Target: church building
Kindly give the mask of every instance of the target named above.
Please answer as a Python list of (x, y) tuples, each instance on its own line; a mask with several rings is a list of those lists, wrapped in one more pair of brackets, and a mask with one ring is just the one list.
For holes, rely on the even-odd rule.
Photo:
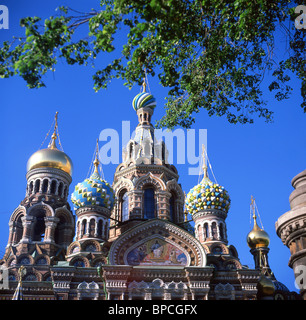
[[(53, 134), (49, 146), (34, 153), (28, 160), (26, 178), (26, 195), (9, 219), (9, 236), (4, 255), (0, 263), (2, 267), (8, 270), (8, 287), (0, 289), (0, 299), (47, 300), (246, 300), (299, 299), (297, 292), (290, 292), (285, 285), (277, 281), (268, 263), (269, 236), (257, 223), (253, 198), (252, 202), (254, 227), (247, 236), (247, 243), (254, 258), (255, 269), (248, 268), (240, 261), (237, 250), (228, 240), (226, 219), (230, 208), (231, 199), (225, 188), (210, 179), (206, 162), (206, 151), (203, 152), (203, 179), (185, 195), (180, 185), (178, 169), (167, 161), (168, 153), (166, 143), (157, 139), (151, 121), (156, 103), (152, 94), (146, 91), (145, 83), (141, 92), (133, 100), (132, 105), (139, 119), (135, 135), (123, 149), (122, 161), (115, 170), (112, 185), (104, 180), (99, 169), (99, 152), (98, 141), (91, 175), (83, 181), (73, 184), (75, 190), (70, 195), (68, 190), (72, 182), (73, 163), (69, 156), (58, 148), (57, 113)], [(70, 208), (69, 198), (74, 208)]]

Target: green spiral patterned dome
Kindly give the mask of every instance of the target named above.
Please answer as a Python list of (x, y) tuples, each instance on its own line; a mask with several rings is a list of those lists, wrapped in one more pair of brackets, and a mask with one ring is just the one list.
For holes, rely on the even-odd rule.
[(150, 94), (146, 92), (142, 92), (135, 96), (132, 103), (134, 110), (136, 111), (141, 108), (147, 107), (153, 109), (156, 107), (156, 101), (154, 97)]
[(187, 211), (192, 215), (200, 211), (204, 210), (215, 209), (220, 210), (226, 213), (228, 212), (230, 205), (230, 199), (228, 193), (222, 185), (221, 187), (218, 183), (213, 183), (208, 177), (204, 177), (201, 183), (192, 188), (187, 195), (185, 203)]

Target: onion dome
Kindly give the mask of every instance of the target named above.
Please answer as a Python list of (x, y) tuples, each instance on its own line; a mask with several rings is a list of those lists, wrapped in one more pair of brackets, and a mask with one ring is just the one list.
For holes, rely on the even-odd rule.
[(265, 247), (267, 248), (270, 242), (270, 238), (267, 232), (266, 232), (258, 226), (256, 219), (256, 213), (255, 209), (256, 205), (255, 200), (252, 195), (251, 198), (251, 212), (253, 212), (253, 216), (254, 224), (253, 229), (248, 233), (247, 238), (247, 242), (248, 246), (252, 249), (256, 248)]
[(136, 111), (142, 108), (150, 108), (153, 110), (156, 106), (156, 99), (151, 94), (146, 92), (146, 84), (144, 80), (143, 87), (143, 92), (140, 93), (134, 97), (132, 104), (135, 111)]
[(274, 295), (275, 291), (275, 286), (272, 280), (266, 276), (262, 274), (259, 279), (258, 284), (257, 282), (258, 295), (262, 298), (268, 297), (272, 297)]
[(193, 215), (200, 211), (210, 209), (215, 209), (220, 210), (226, 213), (228, 212), (230, 205), (230, 198), (227, 192), (224, 187), (216, 183), (214, 183), (209, 179), (207, 171), (207, 167), (204, 163), (204, 176), (201, 182), (190, 190), (190, 191), (187, 195), (185, 203), (186, 209), (189, 213)]
[(98, 159), (98, 153), (96, 153), (96, 158), (94, 162), (95, 169), (92, 175), (87, 179), (82, 182), (77, 184), (74, 191), (71, 196), (71, 200), (74, 205), (76, 209), (87, 206), (98, 206), (106, 208), (110, 210), (113, 208), (115, 198), (113, 190), (109, 183), (102, 179), (98, 171), (98, 167), (100, 163)]
[(56, 113), (55, 120), (56, 121), (53, 135), (50, 143), (48, 148), (39, 150), (32, 155), (29, 159), (27, 163), (27, 172), (33, 169), (42, 168), (52, 168), (61, 170), (68, 173), (71, 177), (73, 169), (73, 165), (72, 161), (68, 155), (62, 151), (57, 148), (55, 141), (57, 138), (56, 129), (57, 131), (57, 117), (58, 113)]
[(270, 238), (267, 232), (260, 228), (257, 223), (256, 220), (256, 216), (254, 212), (253, 216), (254, 222), (254, 226), (252, 230), (248, 233), (247, 238), (247, 242), (248, 246), (252, 249), (260, 247), (268, 247), (270, 242)]

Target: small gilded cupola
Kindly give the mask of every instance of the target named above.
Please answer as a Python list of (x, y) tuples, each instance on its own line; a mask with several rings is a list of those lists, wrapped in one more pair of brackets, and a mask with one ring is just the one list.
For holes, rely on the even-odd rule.
[[(48, 147), (39, 150), (32, 154), (27, 163), (27, 186), (26, 197), (24, 201), (25, 204), (42, 201), (53, 204), (55, 201), (66, 203), (68, 197), (69, 189), (72, 179), (73, 164), (71, 159), (63, 150), (60, 140), (58, 128), (58, 112), (56, 112), (55, 118), (52, 127), (54, 126), (52, 135)], [(59, 145), (62, 150), (59, 150), (56, 143), (56, 139), (59, 141)], [(46, 140), (50, 133), (48, 133), (45, 139)]]
[(247, 238), (247, 242), (248, 246), (252, 249), (259, 248), (268, 248), (270, 242), (270, 238), (268, 234), (264, 229), (259, 227), (257, 223), (256, 213), (255, 209), (256, 207), (255, 200), (252, 196), (251, 199), (251, 210), (254, 223), (253, 226), (252, 230), (248, 233)]
[(28, 172), (34, 169), (45, 168), (57, 169), (63, 171), (71, 176), (72, 176), (73, 166), (72, 160), (70, 158), (66, 153), (62, 151), (57, 148), (56, 141), (58, 138), (58, 112), (56, 112), (55, 121), (54, 131), (52, 135), (51, 140), (47, 148), (39, 150), (32, 155), (29, 159), (27, 165), (27, 172)]

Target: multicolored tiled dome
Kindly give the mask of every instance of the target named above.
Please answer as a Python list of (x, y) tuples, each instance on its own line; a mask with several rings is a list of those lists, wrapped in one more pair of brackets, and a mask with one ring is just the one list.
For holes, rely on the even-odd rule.
[(85, 179), (82, 183), (77, 184), (74, 191), (71, 196), (71, 200), (75, 207), (77, 209), (81, 207), (94, 205), (104, 207), (111, 210), (114, 204), (114, 192), (109, 183), (102, 179), (98, 173), (94, 172), (89, 179)]
[(152, 109), (154, 109), (156, 106), (156, 101), (152, 94), (146, 92), (142, 92), (135, 96), (132, 103), (134, 110), (136, 111), (141, 108), (148, 107)]
[(189, 213), (193, 215), (200, 211), (210, 209), (215, 209), (220, 210), (226, 213), (228, 212), (230, 205), (230, 199), (228, 193), (223, 186), (212, 182), (208, 177), (204, 177), (201, 183), (192, 188), (187, 195), (185, 202), (186, 208)]

